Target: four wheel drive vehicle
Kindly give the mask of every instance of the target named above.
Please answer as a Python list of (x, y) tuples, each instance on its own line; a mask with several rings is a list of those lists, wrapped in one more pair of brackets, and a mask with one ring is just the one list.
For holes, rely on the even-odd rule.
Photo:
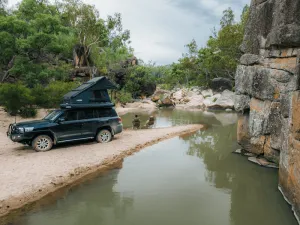
[(55, 145), (59, 143), (71, 142), (75, 141), (92, 139), (96, 139), (97, 142), (105, 143), (111, 141), (114, 135), (122, 132), (123, 128), (122, 121), (116, 112), (114, 108), (86, 108), (84, 109), (80, 108), (78, 109), (59, 109), (52, 112), (43, 119), (38, 121), (22, 122), (10, 125), (7, 134), (12, 141), (30, 145), (37, 151), (48, 151)]

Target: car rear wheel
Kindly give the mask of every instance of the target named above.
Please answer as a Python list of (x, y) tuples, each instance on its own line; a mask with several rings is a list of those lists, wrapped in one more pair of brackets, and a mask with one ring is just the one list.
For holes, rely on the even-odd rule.
[(53, 146), (53, 140), (47, 135), (41, 135), (39, 136), (38, 136), (33, 140), (32, 145), (33, 149), (38, 152), (43, 152), (51, 150)]
[(100, 130), (97, 135), (96, 137), (96, 141), (99, 143), (107, 143), (111, 141), (112, 139), (112, 134), (109, 130), (105, 129), (101, 130)]

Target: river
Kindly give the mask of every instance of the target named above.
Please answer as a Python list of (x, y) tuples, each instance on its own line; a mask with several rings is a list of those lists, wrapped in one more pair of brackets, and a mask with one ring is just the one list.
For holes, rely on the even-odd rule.
[[(165, 127), (179, 124), (200, 123), (208, 125), (206, 129), (190, 135), (186, 135), (161, 142), (125, 159), (122, 169), (111, 171), (107, 174), (70, 190), (64, 197), (47, 206), (18, 218), (13, 224), (18, 225), (181, 225), (185, 224), (194, 225), (297, 225), (290, 207), (284, 200), (277, 188), (277, 170), (263, 168), (248, 162), (245, 157), (231, 153), (239, 147), (236, 143), (236, 129), (237, 115), (233, 113), (213, 113), (191, 112), (176, 110), (162, 110), (155, 113), (157, 119), (154, 127)], [(126, 127), (130, 126), (133, 114), (128, 114), (122, 117)], [(144, 123), (148, 117), (147, 113), (139, 114)]]

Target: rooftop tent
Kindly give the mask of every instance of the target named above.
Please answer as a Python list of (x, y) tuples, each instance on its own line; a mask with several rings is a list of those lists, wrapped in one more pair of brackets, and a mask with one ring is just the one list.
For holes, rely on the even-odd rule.
[(63, 99), (63, 103), (61, 106), (63, 107), (67, 105), (79, 105), (83, 106), (84, 105), (90, 104), (94, 105), (98, 104), (105, 105), (112, 105), (110, 98), (108, 94), (108, 89), (117, 89), (117, 86), (112, 83), (108, 78), (104, 77), (96, 77), (98, 78), (94, 78), (78, 87), (65, 95)]

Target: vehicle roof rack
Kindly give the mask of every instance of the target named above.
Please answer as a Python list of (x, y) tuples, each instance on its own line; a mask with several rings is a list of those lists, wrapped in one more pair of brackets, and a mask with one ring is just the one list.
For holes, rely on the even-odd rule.
[(75, 109), (92, 108), (111, 108), (115, 106), (116, 105), (110, 102), (106, 102), (108, 103), (103, 103), (87, 104), (61, 104), (60, 107), (62, 109)]

